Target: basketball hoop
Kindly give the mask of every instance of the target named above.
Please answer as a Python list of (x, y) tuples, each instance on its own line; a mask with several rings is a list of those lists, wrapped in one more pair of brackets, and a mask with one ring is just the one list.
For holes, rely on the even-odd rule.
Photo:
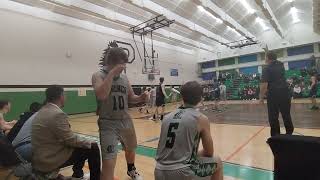
[(154, 63), (149, 63), (145, 64), (144, 65), (142, 69), (142, 74), (155, 75), (160, 75), (160, 72), (159, 63), (157, 59), (153, 59), (153, 61), (152, 62)]

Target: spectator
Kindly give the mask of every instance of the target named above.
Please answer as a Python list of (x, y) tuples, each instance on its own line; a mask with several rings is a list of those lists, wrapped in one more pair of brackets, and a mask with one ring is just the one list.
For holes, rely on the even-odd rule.
[(248, 99), (251, 100), (253, 99), (254, 93), (251, 87), (250, 89), (249, 87), (248, 92)]
[(248, 100), (248, 89), (245, 87), (243, 91), (243, 98), (244, 100)]
[(72, 177), (77, 178), (82, 178), (84, 174), (82, 169), (86, 160), (88, 159), (91, 180), (98, 180), (100, 176), (100, 152), (97, 143), (87, 140), (72, 132), (67, 115), (60, 109), (64, 106), (65, 100), (64, 91), (62, 87), (54, 85), (45, 90), (47, 104), (40, 109), (32, 122), (31, 140), (32, 152), (36, 156), (32, 156), (32, 166), (35, 171), (41, 174), (48, 173), (67, 166), (73, 165), (73, 173)]
[(302, 91), (301, 87), (297, 84), (296, 84), (293, 89), (293, 96), (296, 100), (296, 98), (301, 98), (302, 96)]
[(32, 123), (37, 113), (35, 113), (29, 118), (28, 118), (19, 130), (17, 134), (13, 140), (12, 139), (12, 144), (14, 148), (19, 155), (23, 157), (26, 161), (31, 162), (32, 153), (31, 138), (31, 129)]
[(290, 93), (290, 97), (293, 97), (293, 92), (294, 94), (293, 89), (294, 89), (293, 78), (292, 80), (291, 78), (287, 80), (288, 85)]
[(318, 78), (316, 73), (312, 73), (310, 79), (310, 83), (311, 83), (310, 87), (310, 91), (309, 96), (310, 96), (312, 105), (311, 110), (317, 110), (320, 108), (317, 105), (316, 99), (317, 93), (318, 82)]
[(10, 122), (6, 122), (4, 119), (4, 115), (9, 112), (10, 112), (11, 108), (11, 103), (7, 100), (0, 100), (0, 133), (5, 133), (7, 135), (17, 121), (15, 120), (14, 120)]
[(28, 119), (41, 108), (41, 104), (37, 102), (33, 102), (30, 106), (29, 108), (29, 112), (25, 112), (20, 115), (20, 118), (10, 131), (7, 136), (8, 140), (11, 142), (15, 139), (20, 130)]

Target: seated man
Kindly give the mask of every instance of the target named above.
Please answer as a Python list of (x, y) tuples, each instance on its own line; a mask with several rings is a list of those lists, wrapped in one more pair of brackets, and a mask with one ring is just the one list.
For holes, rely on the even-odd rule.
[[(7, 136), (8, 140), (11, 142), (15, 139), (20, 130), (28, 119), (41, 108), (41, 104), (37, 102), (34, 102), (30, 105), (29, 110), (30, 110), (29, 112), (25, 112), (20, 115), (20, 119), (17, 122), (12, 128), (10, 131)], [(31, 128), (30, 126), (29, 128)]]
[(12, 144), (17, 153), (24, 159), (29, 162), (31, 162), (32, 153), (31, 144), (31, 129), (32, 123), (37, 113), (35, 113), (27, 120), (26, 121), (19, 132), (18, 133), (15, 138), (12, 142)]
[(32, 159), (32, 166), (37, 174), (45, 174), (53, 172), (60, 168), (73, 165), (73, 177), (80, 178), (84, 175), (82, 169), (86, 159), (88, 161), (90, 172), (90, 180), (99, 180), (100, 174), (100, 152), (97, 143), (89, 141), (72, 132), (69, 124), (67, 115), (61, 109), (64, 105), (65, 100), (64, 91), (62, 87), (54, 85), (45, 90), (47, 104), (45, 105), (39, 110), (32, 123), (31, 139), (32, 151), (33, 154)]
[[(156, 158), (155, 180), (191, 180), (200, 177), (209, 177), (213, 180), (222, 180), (223, 176), (222, 163), (219, 157), (213, 155), (213, 142), (210, 130), (210, 124), (208, 118), (194, 108), (201, 100), (202, 94), (202, 89), (199, 83), (195, 81), (190, 81), (183, 85), (181, 89), (181, 93), (183, 101), (183, 106), (166, 116), (162, 122), (161, 133), (158, 146)], [(201, 138), (203, 146), (203, 150), (198, 152), (198, 146)]]

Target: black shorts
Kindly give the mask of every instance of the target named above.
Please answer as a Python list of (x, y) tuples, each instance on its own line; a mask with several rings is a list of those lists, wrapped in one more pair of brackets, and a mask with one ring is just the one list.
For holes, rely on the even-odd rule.
[(165, 104), (165, 98), (163, 97), (156, 97), (156, 106), (158, 107), (166, 105)]
[(215, 100), (219, 100), (220, 98), (220, 92), (218, 91), (213, 91), (213, 99)]
[(310, 92), (309, 96), (313, 98), (315, 98), (317, 95), (317, 88), (315, 87), (314, 89), (313, 87), (310, 91)]

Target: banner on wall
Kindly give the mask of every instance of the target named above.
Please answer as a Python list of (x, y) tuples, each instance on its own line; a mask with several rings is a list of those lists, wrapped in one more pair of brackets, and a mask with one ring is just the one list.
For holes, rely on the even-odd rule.
[(86, 89), (84, 88), (79, 88), (78, 91), (78, 96), (87, 96), (86, 91)]
[(178, 69), (170, 69), (170, 75), (173, 76), (178, 76)]

